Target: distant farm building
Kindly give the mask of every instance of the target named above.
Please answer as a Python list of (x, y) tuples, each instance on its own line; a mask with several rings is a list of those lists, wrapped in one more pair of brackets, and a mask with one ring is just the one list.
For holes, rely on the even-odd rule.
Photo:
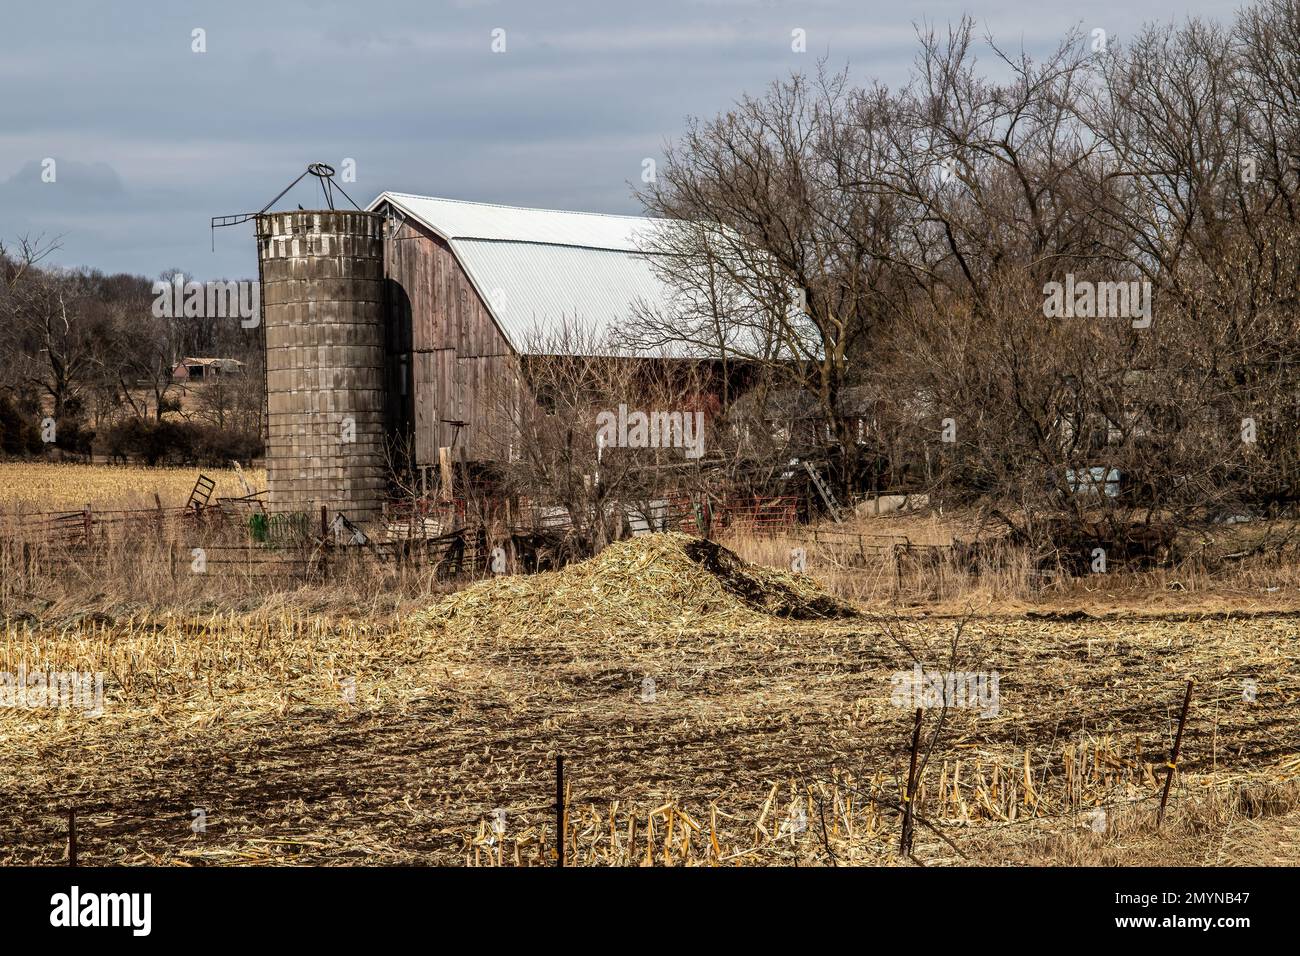
[(244, 363), (233, 358), (193, 357), (185, 357), (172, 368), (172, 379), (179, 381), (201, 381), (213, 379), (221, 376), (243, 373)]

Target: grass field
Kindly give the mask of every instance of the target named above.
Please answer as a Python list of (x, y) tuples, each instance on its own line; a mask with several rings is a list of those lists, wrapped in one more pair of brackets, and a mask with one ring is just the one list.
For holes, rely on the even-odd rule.
[[(96, 509), (154, 508), (156, 493), (166, 508), (183, 507), (200, 471), (218, 481), (214, 496), (240, 496), (246, 494), (234, 470), (190, 467), (151, 467), (132, 465), (32, 462), (0, 462), (0, 509), (29, 513), (81, 509), (88, 503)], [(264, 472), (258, 469), (244, 469), (244, 476), (256, 490), (265, 486)]]
[[(946, 615), (919, 610), (826, 617), (809, 580), (751, 571), (723, 556), (641, 539), (559, 574), (483, 582), (420, 611), (371, 616), (334, 609), (318, 614), (291, 597), (248, 613), (95, 615), (9, 622), (0, 646), (0, 669), (94, 670), (106, 674), (103, 715), (14, 707), (0, 712), (0, 863), (58, 863), (64, 858), (67, 806), (76, 807), (83, 864), (414, 863), (505, 865), (546, 863), (554, 845), (554, 759), (567, 757), (569, 862), (598, 864), (897, 864), (898, 805), (913, 712), (894, 698), (896, 675), (924, 666), (1000, 674), (997, 715), (958, 708), (927, 711), (925, 741), (941, 723), (915, 799), (920, 817), (913, 857), (923, 864), (1300, 864), (1300, 645), (1297, 616), (1288, 612), (1216, 615)], [(1196, 686), (1168, 817), (1157, 834), (1153, 816), (1187, 678)]]

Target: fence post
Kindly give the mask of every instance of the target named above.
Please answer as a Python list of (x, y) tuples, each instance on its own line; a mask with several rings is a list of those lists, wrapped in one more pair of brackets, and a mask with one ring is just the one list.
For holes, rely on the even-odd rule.
[(1193, 690), (1194, 680), (1189, 678), (1187, 685), (1171, 757), (1167, 765), (1167, 773), (1155, 826), (1159, 829), (1162, 823), (1172, 783), (1180, 753), (1181, 745)]
[(563, 867), (565, 863), (565, 811), (564, 788), (564, 756), (556, 754), (556, 831), (557, 835), (556, 848), (557, 856), (556, 867)]
[(85, 543), (89, 546), (92, 542), (93, 526), (92, 512), (90, 503), (87, 502), (83, 511), (83, 522)]
[(911, 743), (909, 768), (904, 796), (904, 810), (900, 843), (900, 853), (905, 856), (911, 854), (913, 834), (914, 797), (916, 786), (916, 776), (923, 712), (922, 708), (917, 708)]
[(75, 808), (69, 807), (67, 814), (68, 826), (67, 843), (68, 865), (75, 868), (78, 864), (77, 858), (78, 854), (76, 830)]

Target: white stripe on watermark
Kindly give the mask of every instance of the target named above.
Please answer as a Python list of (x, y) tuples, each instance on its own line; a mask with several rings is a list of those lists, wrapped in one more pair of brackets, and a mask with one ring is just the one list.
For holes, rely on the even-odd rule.
[(91, 716), (100, 716), (103, 712), (103, 672), (43, 671), (29, 671), (24, 666), (16, 672), (0, 671), (0, 707), (31, 709), (47, 708), (80, 710)]

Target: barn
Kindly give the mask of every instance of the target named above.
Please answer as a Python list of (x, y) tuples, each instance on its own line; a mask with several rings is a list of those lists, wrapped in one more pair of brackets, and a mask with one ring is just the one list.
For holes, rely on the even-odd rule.
[[(489, 465), (502, 459), (501, 391), (510, 392), (509, 401), (533, 401), (518, 373), (531, 361), (584, 354), (564, 351), (560, 338), (588, 344), (602, 339), (641, 308), (671, 313), (674, 293), (656, 269), (647, 246), (662, 223), (649, 218), (526, 208), (384, 192), (364, 210), (302, 210), (256, 214), (266, 351), (268, 489), (274, 511), (313, 512), (323, 505), (362, 519), (376, 515), (388, 490), (395, 445), (401, 445), (403, 460), (428, 476), (448, 459)], [(674, 351), (670, 344), (657, 352), (607, 350), (628, 362), (679, 362), (726, 381), (733, 394), (748, 373), (743, 364)]]
[(172, 368), (172, 378), (177, 381), (197, 381), (218, 378), (224, 375), (241, 374), (244, 369), (244, 363), (233, 358), (213, 357), (185, 357)]
[(488, 433), (495, 426), (493, 386), (513, 376), (515, 358), (550, 349), (569, 330), (581, 329), (583, 337), (599, 338), (629, 317), (637, 306), (666, 309), (672, 296), (654, 270), (646, 251), (656, 221), (639, 217), (524, 208), (384, 192), (369, 207), (388, 221), (385, 258), (394, 391), (407, 399), (393, 407), (397, 428), (409, 430), (417, 465), (437, 465), (439, 448), (456, 446), (472, 461), (490, 458), (498, 446)]

